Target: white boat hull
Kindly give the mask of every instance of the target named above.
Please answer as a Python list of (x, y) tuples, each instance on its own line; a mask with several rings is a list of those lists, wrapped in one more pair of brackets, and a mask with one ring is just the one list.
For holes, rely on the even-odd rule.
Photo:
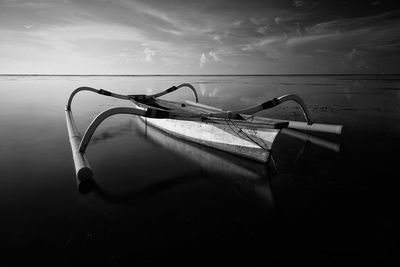
[(200, 144), (234, 154), (240, 156), (261, 162), (267, 162), (269, 157), (271, 147), (277, 134), (279, 133), (279, 129), (258, 129), (240, 128), (231, 123), (223, 124), (218, 124), (203, 122), (166, 119), (157, 119), (140, 117), (144, 122), (167, 133), (182, 139)]

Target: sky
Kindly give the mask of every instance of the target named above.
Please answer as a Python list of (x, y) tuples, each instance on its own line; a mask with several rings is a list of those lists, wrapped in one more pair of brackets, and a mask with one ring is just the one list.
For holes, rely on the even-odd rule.
[(123, 74), (132, 75), (159, 74), (163, 75), (174, 74), (182, 75), (199, 74), (339, 74), (400, 73), (400, 10), (396, 1), (372, 0), (336, 1), (302, 0), (200, 0), (38, 0), (34, 1), (16, 0), (0, 0), (0, 73), (7, 74)]

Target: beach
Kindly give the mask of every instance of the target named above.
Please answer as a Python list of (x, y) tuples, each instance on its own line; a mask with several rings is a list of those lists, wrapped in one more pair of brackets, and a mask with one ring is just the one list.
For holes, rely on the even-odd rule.
[[(161, 262), (196, 264), (200, 263), (242, 263), (250, 265), (267, 265), (302, 264), (324, 266), (363, 265), (387, 265), (395, 253), (395, 222), (398, 176), (397, 165), (400, 146), (400, 75), (328, 75), (150, 76), (0, 75), (0, 210), (2, 214), (0, 225), (0, 265), (11, 266), (35, 263), (66, 265), (116, 265)], [(229, 110), (244, 109), (288, 93), (300, 95), (307, 104), (315, 122), (344, 125), (342, 135), (315, 134), (338, 146), (331, 149), (298, 139), (288, 134), (279, 134), (272, 149), (273, 161), (263, 165), (249, 162), (182, 142), (154, 130), (147, 131), (135, 116), (118, 115), (108, 119), (98, 128), (87, 150), (94, 173), (94, 184), (82, 189), (76, 178), (68, 137), (64, 111), (70, 93), (77, 87), (88, 86), (124, 94), (152, 94), (182, 83), (191, 83), (199, 93), (199, 102)], [(131, 106), (128, 102), (86, 92), (76, 96), (72, 105), (77, 126), (82, 133), (98, 113), (110, 107)], [(282, 119), (304, 120), (300, 108), (290, 103), (260, 112), (260, 116)], [(181, 90), (164, 98), (173, 100), (193, 100), (191, 90)]]

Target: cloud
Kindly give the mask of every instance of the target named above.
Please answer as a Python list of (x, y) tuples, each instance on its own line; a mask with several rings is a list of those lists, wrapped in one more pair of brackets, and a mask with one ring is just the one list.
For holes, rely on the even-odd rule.
[(298, 7), (300, 7), (304, 5), (305, 3), (305, 1), (298, 0), (294, 0), (296, 1), (293, 1), (293, 6)]
[(145, 56), (145, 62), (151, 62), (153, 61), (153, 57), (156, 55), (156, 51), (154, 50), (152, 50), (147, 47), (146, 47), (143, 52)]
[(36, 26), (33, 24), (27, 24), (23, 25), (25, 28), (29, 30), (30, 29), (34, 28)]
[(256, 29), (256, 32), (262, 34), (262, 35), (266, 35), (269, 29), (269, 26), (267, 25), (263, 25), (265, 26), (261, 26)]
[(357, 49), (355, 48), (353, 48), (350, 53), (347, 54), (347, 58), (348, 60), (352, 60), (357, 51)]
[[(162, 30), (167, 32), (174, 33), (178, 35), (190, 34), (199, 35), (211, 32), (213, 29), (204, 23), (204, 20), (200, 20), (199, 24), (194, 23), (195, 20), (187, 18), (181, 15), (177, 11), (179, 10), (171, 10), (167, 12), (156, 7), (153, 7), (149, 5), (133, 2), (132, 4), (136, 12), (139, 12), (139, 15), (145, 15), (144, 17), (150, 24), (159, 25)], [(193, 17), (197, 17), (197, 15), (193, 13)]]
[(199, 64), (200, 68), (202, 68), (209, 62), (220, 62), (221, 60), (217, 54), (216, 52), (212, 51), (208, 52), (210, 53), (202, 53), (200, 57)]
[(327, 34), (312, 35), (297, 37), (299, 36), (292, 37), (287, 39), (286, 44), (286, 45), (291, 46), (299, 46), (312, 43), (319, 42), (322, 40), (333, 39), (339, 36), (339, 34), (335, 33), (329, 33)]
[(368, 57), (393, 56), (400, 48), (400, 40), (398, 36), (397, 30), (400, 26), (400, 17), (396, 17), (400, 12), (396, 11), (376, 15), (350, 19), (349, 18), (326, 21), (304, 28), (299, 34), (290, 34), (286, 40), (284, 49), (287, 48), (287, 52), (296, 53), (302, 55), (315, 55), (321, 51), (326, 55), (334, 56), (345, 55), (345, 58), (352, 58), (357, 53), (363, 52), (363, 56)]
[(233, 25), (233, 26), (237, 27), (241, 25), (242, 23), (242, 21), (241, 20), (237, 20), (232, 23)]
[(388, 12), (372, 15), (353, 18), (344, 18), (332, 20), (326, 20), (322, 22), (318, 23), (307, 28), (308, 32), (313, 33), (321, 33), (333, 31), (342, 31), (340, 32), (355, 30), (365, 28), (379, 27), (380, 28), (394, 27), (393, 23), (398, 23), (400, 19), (400, 10), (396, 10)]
[(246, 44), (242, 46), (241, 50), (243, 51), (250, 52), (260, 52), (264, 54), (265, 58), (265, 59), (272, 60), (278, 60), (280, 52), (279, 53), (280, 48), (284, 43), (285, 37), (277, 36), (273, 36), (275, 37), (269, 37), (257, 38)]
[(280, 17), (275, 17), (274, 20), (275, 24), (280, 25), (282, 21), (282, 18)]
[(221, 60), (217, 55), (215, 52), (211, 51), (210, 50), (209, 55), (214, 61), (221, 61)]
[(208, 58), (207, 57), (203, 52), (200, 57), (199, 65), (201, 69), (202, 68), (203, 68), (208, 61)]
[(221, 36), (220, 35), (216, 35), (213, 37), (213, 41), (214, 40), (221, 43)]
[(177, 30), (169, 29), (161, 27), (158, 28), (158, 29), (163, 32), (164, 32), (174, 35), (179, 36), (183, 36), (184, 34), (184, 32)]

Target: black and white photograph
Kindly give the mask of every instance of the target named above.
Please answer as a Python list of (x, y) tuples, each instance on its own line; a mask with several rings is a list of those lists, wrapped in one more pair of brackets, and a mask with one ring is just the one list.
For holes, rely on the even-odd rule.
[(398, 264), (398, 226), (395, 219), (398, 209), (400, 130), (400, 2), (392, 0), (65, 0), (0, 0), (0, 267), (35, 266), (394, 266)]

